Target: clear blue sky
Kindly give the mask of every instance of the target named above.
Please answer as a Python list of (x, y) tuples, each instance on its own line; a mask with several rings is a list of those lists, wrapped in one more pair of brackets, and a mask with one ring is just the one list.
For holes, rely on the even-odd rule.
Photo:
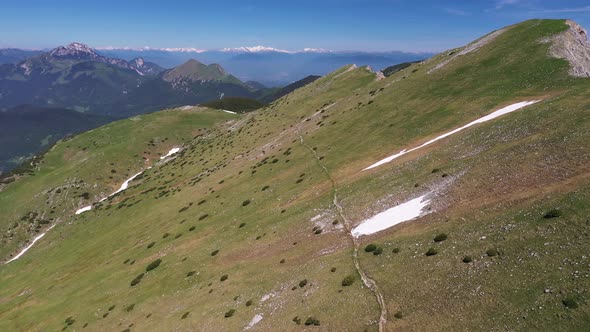
[(254, 1), (211, 0), (139, 0), (2, 0), (0, 14), (0, 47), (47, 48), (78, 41), (97, 47), (113, 46), (118, 47), (193, 47), (202, 49), (262, 45), (291, 50), (301, 49), (306, 47), (339, 50), (385, 51), (392, 50), (415, 51), (438, 51), (461, 45), (492, 30), (530, 18), (571, 18), (590, 29), (590, 1), (492, 0), (439, 1), (429, 0), (261, 0)]

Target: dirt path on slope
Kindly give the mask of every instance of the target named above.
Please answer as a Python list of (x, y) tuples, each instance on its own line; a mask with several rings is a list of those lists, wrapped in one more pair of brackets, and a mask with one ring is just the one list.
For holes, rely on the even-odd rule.
[(331, 183), (333, 196), (333, 204), (343, 221), (344, 226), (349, 237), (353, 245), (353, 255), (352, 257), (355, 268), (360, 276), (364, 285), (370, 289), (374, 294), (379, 304), (381, 311), (379, 322), (379, 331), (381, 332), (385, 331), (385, 326), (387, 322), (387, 307), (383, 296), (376, 282), (368, 276), (362, 268), (360, 264), (358, 252), (359, 252), (360, 243), (358, 239), (353, 236), (351, 232), (352, 228), (350, 222), (345, 216), (343, 208), (339, 202), (336, 184), (329, 171), (326, 166), (322, 163), (320, 158), (312, 147), (305, 143), (303, 137), (299, 131), (295, 131), (298, 137), (301, 145), (309, 150), (315, 158), (318, 165), (322, 168), (324, 173)]

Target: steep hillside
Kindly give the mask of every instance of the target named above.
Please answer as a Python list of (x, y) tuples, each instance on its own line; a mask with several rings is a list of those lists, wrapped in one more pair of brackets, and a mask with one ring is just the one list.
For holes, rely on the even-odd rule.
[[(262, 109), (241, 116), (211, 110), (226, 120), (191, 134), (177, 153), (156, 163), (142, 161), (138, 135), (124, 127), (132, 119), (102, 127), (122, 126), (111, 141), (98, 129), (57, 145), (34, 175), (6, 185), (0, 193), (0, 213), (6, 230), (18, 223), (18, 232), (6, 231), (1, 253), (7, 260), (18, 252), (17, 243), (33, 236), (23, 230), (37, 209), (52, 210), (51, 196), (59, 186), (81, 185), (76, 195), (67, 195), (47, 225), (53, 228), (18, 259), (0, 267), (0, 330), (174, 330), (178, 331), (293, 330), (366, 331), (389, 330), (527, 330), (584, 330), (590, 321), (588, 265), (590, 203), (590, 115), (588, 111), (590, 81), (567, 73), (574, 64), (551, 55), (556, 36), (566, 38), (570, 28), (563, 20), (531, 20), (493, 32), (464, 47), (448, 51), (382, 78), (365, 67), (347, 66), (302, 87)], [(137, 127), (146, 139), (179, 133), (178, 126), (161, 126), (155, 120), (166, 113), (145, 116)], [(100, 201), (132, 175), (142, 170), (126, 190)], [(109, 144), (132, 151), (107, 154)], [(72, 212), (93, 202), (91, 209), (77, 215)], [(89, 189), (89, 199), (71, 199)], [(115, 176), (107, 178), (111, 166)]]

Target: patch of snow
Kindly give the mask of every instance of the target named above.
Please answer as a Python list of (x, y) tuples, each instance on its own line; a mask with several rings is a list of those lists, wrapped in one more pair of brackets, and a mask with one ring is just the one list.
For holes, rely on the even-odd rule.
[(5, 264), (7, 264), (17, 259), (18, 259), (26, 252), (39, 240), (43, 237), (44, 237), (46, 233), (54, 227), (55, 227), (55, 223), (54, 225), (50, 226), (45, 232), (39, 235), (35, 238), (33, 240), (31, 244), (30, 244), (26, 247), (18, 254), (14, 257), (6, 262)]
[(245, 329), (246, 330), (250, 329), (255, 325), (260, 322), (263, 318), (263, 315), (261, 314), (256, 314)]
[(140, 171), (132, 176), (123, 183), (119, 189), (110, 195), (109, 196), (109, 197), (114, 195), (127, 189), (130, 182), (138, 176), (144, 172), (142, 171)]
[(161, 159), (161, 160), (166, 158), (180, 151), (180, 148), (176, 147), (174, 148), (173, 148), (165, 155), (159, 158)]
[(92, 205), (90, 205), (79, 209), (74, 213), (77, 215), (78, 215), (91, 210), (92, 209)]
[(232, 111), (226, 110), (221, 109), (223, 110), (221, 111), (232, 114), (237, 114), (237, 113)]
[(419, 149), (454, 134), (474, 125), (486, 122), (496, 118), (503, 115), (513, 112), (519, 109), (536, 103), (541, 100), (534, 100), (532, 101), (525, 101), (513, 104), (505, 107), (489, 114), (483, 117), (473, 121), (461, 127), (441, 135), (433, 139), (428, 141), (417, 147), (407, 150), (405, 149), (393, 155), (383, 159), (371, 165), (363, 170), (363, 171), (371, 169), (390, 162), (395, 159), (406, 154)]
[(351, 234), (355, 237), (359, 237), (362, 235), (368, 235), (373, 234), (391, 227), (400, 223), (414, 219), (423, 215), (422, 211), (430, 202), (430, 200), (425, 198), (427, 196), (425, 195), (419, 197), (386, 210), (362, 222), (351, 231)]

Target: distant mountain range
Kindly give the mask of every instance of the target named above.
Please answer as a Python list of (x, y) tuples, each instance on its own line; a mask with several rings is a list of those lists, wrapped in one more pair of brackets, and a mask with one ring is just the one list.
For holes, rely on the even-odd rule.
[(84, 44), (74, 43), (66, 46), (60, 46), (50, 51), (34, 55), (16, 63), (0, 65), (0, 109), (6, 109), (23, 104), (30, 104), (43, 107), (54, 107), (113, 116), (126, 116), (158, 110), (164, 108), (204, 102), (228, 96), (256, 98), (264, 95), (263, 86), (256, 82), (244, 83), (234, 76), (230, 75), (218, 64), (205, 65), (195, 60), (189, 60), (178, 67), (167, 70), (154, 63), (139, 57), (128, 60), (105, 56)]
[(431, 57), (433, 53), (379, 52), (339, 51), (328, 51), (320, 49), (309, 49), (293, 52), (263, 46), (245, 47), (218, 50), (176, 49), (119, 49), (113, 48), (97, 50), (105, 56), (115, 57), (128, 60), (139, 57), (166, 67), (178, 66), (189, 59), (193, 58), (205, 63), (217, 63), (243, 81), (256, 81), (270, 87), (286, 85), (310, 75), (324, 75), (347, 64), (355, 63), (360, 66), (367, 65), (378, 70), (403, 62), (410, 62)]

